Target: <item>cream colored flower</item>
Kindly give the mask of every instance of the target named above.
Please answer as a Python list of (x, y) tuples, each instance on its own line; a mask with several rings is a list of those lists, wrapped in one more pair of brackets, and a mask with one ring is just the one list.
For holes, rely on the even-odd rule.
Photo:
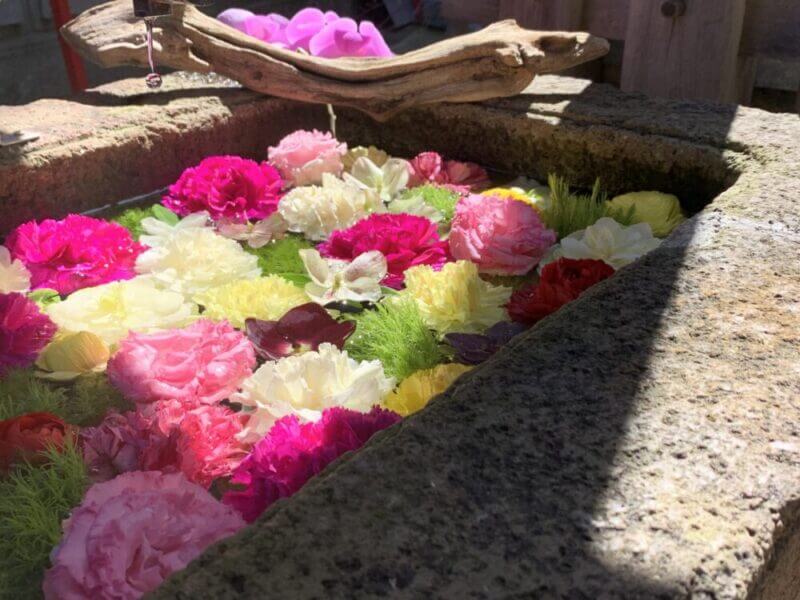
[(211, 224), (209, 212), (202, 211), (201, 212), (193, 213), (183, 218), (174, 225), (153, 217), (147, 217), (141, 221), (141, 225), (144, 232), (138, 240), (143, 244), (152, 248), (165, 246), (178, 232), (191, 230), (206, 229), (211, 230)]
[(607, 202), (608, 207), (614, 210), (626, 211), (634, 207), (633, 217), (635, 223), (649, 223), (654, 236), (661, 238), (668, 236), (676, 227), (686, 219), (682, 211), (679, 199), (674, 195), (657, 192), (634, 192), (618, 196)]
[(83, 374), (104, 371), (110, 356), (109, 348), (96, 334), (86, 331), (58, 335), (42, 352), (36, 360), (36, 366), (44, 372), (37, 372), (37, 377), (57, 381), (70, 381)]
[(323, 305), (336, 301), (377, 302), (383, 295), (380, 284), (387, 273), (387, 260), (380, 251), (371, 251), (361, 254), (351, 262), (336, 260), (325, 260), (315, 249), (306, 249), (299, 252), (302, 260), (312, 281), (306, 285), (305, 291), (313, 301)]
[(278, 320), (292, 308), (309, 302), (308, 296), (297, 286), (277, 275), (272, 275), (255, 279), (234, 281), (199, 294), (194, 299), (205, 308), (203, 316), (215, 320), (228, 320), (234, 327), (243, 328), (246, 318), (254, 318), (262, 320)]
[(406, 189), (410, 176), (409, 163), (401, 159), (389, 159), (383, 166), (379, 166), (366, 157), (361, 157), (356, 160), (350, 173), (344, 173), (344, 180), (366, 190), (376, 193), (383, 202), (389, 202), (397, 196), (400, 191)]
[(416, 372), (402, 381), (398, 388), (389, 395), (384, 402), (385, 407), (403, 416), (407, 416), (417, 412), (426, 406), (432, 398), (442, 393), (461, 375), (471, 370), (472, 367), (460, 364), (443, 364), (433, 368)]
[(249, 420), (239, 439), (246, 443), (254, 443), (263, 437), (277, 420), (288, 415), (295, 415), (302, 421), (317, 421), (326, 408), (341, 407), (361, 412), (369, 412), (374, 405), (379, 405), (394, 386), (394, 379), (386, 377), (382, 366), (379, 360), (361, 362), (351, 359), (346, 352), (328, 343), (320, 345), (318, 350), (282, 359), (276, 362), (267, 362), (242, 384), (242, 391), (230, 398), (251, 411)]
[[(387, 206), (387, 211), (396, 214), (408, 214), (425, 217), (435, 223), (440, 224), (445, 220), (444, 214), (431, 205), (427, 203), (421, 195), (410, 195), (410, 196), (393, 200)], [(440, 234), (445, 233), (441, 230), (449, 228), (440, 226)]]
[(362, 146), (357, 146), (349, 150), (344, 156), (342, 160), (346, 172), (350, 172), (357, 159), (362, 157), (366, 157), (378, 167), (382, 167), (390, 158), (389, 154), (373, 146), (366, 147)]
[(136, 269), (139, 274), (149, 274), (160, 288), (180, 293), (189, 298), (210, 289), (233, 281), (258, 278), (261, 274), (257, 257), (245, 251), (236, 241), (228, 239), (207, 228), (180, 230), (167, 239), (163, 246), (152, 248), (146, 251), (137, 258)]
[(31, 274), (25, 266), (20, 260), (12, 260), (10, 253), (5, 246), (0, 246), (0, 293), (21, 292), (25, 292), (30, 288)]
[(551, 262), (561, 257), (573, 259), (595, 259), (604, 261), (616, 270), (632, 262), (657, 247), (661, 241), (653, 236), (649, 223), (642, 223), (626, 227), (611, 218), (605, 217), (598, 220), (594, 225), (569, 235), (561, 240), (544, 262)]
[(138, 277), (131, 280), (115, 282), (76, 291), (61, 302), (48, 305), (44, 310), (64, 333), (87, 331), (96, 335), (107, 345), (112, 346), (127, 335), (129, 331), (146, 332), (185, 326), (194, 321), (198, 313), (198, 306), (179, 293), (158, 289), (150, 277)]
[(260, 248), (273, 241), (284, 239), (287, 229), (287, 225), (280, 213), (276, 212), (266, 218), (255, 223), (241, 222), (230, 219), (219, 219), (215, 225), (219, 234), (225, 237), (239, 241), (244, 241), (252, 248)]
[(441, 334), (453, 332), (480, 332), (492, 325), (506, 318), (505, 305), (508, 301), (512, 292), (511, 288), (491, 285), (480, 278), (476, 264), (468, 261), (459, 261), (445, 264), (439, 272), (427, 265), (422, 265), (410, 268), (405, 273), (406, 290), (400, 295), (407, 295), (415, 300), (427, 325)]
[(304, 234), (309, 239), (316, 241), (325, 240), (334, 230), (347, 228), (371, 213), (384, 211), (383, 204), (377, 194), (341, 180), (327, 173), (323, 177), (323, 186), (308, 186), (296, 188), (284, 196), (279, 202), (279, 212), (287, 223), (290, 231)]

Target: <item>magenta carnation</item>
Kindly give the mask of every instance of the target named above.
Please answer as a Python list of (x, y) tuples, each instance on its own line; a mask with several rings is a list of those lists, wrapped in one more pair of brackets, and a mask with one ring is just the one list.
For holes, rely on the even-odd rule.
[(132, 333), (120, 343), (120, 348), (108, 363), (108, 375), (111, 383), (121, 391), (126, 398), (140, 404), (146, 404), (166, 400), (176, 400), (190, 408), (200, 404), (214, 404), (227, 398), (252, 371), (256, 363), (254, 349), (245, 336), (225, 321), (217, 323), (206, 319), (200, 319), (188, 327), (147, 334)]
[(448, 242), (440, 239), (436, 224), (424, 217), (405, 214), (392, 214), (385, 213), (371, 215), (347, 229), (333, 232), (327, 241), (317, 247), (323, 256), (351, 261), (367, 251), (378, 250), (386, 257), (389, 272), (383, 281), (384, 285), (397, 289), (402, 288), (405, 271), (411, 267), (424, 264), (439, 268), (450, 259)]
[(277, 170), (271, 165), (265, 162), (260, 163), (236, 156), (213, 156), (205, 159), (196, 166), (186, 169), (181, 175), (176, 183), (169, 187), (168, 193), (163, 197), (162, 202), (169, 209), (182, 216), (201, 211), (207, 211), (213, 219), (228, 218), (232, 219), (261, 220), (266, 218), (276, 211), (283, 186), (283, 182)]
[(329, 133), (323, 133), (316, 130), (312, 131), (298, 130), (282, 139), (277, 146), (268, 148), (269, 161), (276, 166), (285, 180), (296, 186), (312, 185), (321, 183), (323, 174), (328, 173), (338, 176), (342, 173), (343, 167), (342, 158), (347, 151), (347, 146), (337, 140)]
[(131, 472), (90, 488), (81, 504), (63, 524), (64, 536), (51, 555), (52, 567), (46, 572), (43, 589), (46, 600), (76, 600), (110, 598), (121, 600), (135, 600), (157, 588), (169, 575), (184, 568), (210, 545), (235, 533), (245, 525), (235, 511), (214, 499), (206, 490), (188, 481), (180, 474), (164, 474), (156, 472)]
[(475, 163), (455, 161), (451, 160), (445, 161), (437, 152), (422, 152), (409, 162), (410, 176), (408, 187), (415, 187), (430, 183), (447, 186), (456, 191), (485, 187), (489, 182), (488, 174), (484, 169)]
[(494, 196), (469, 195), (457, 204), (449, 240), (452, 254), (457, 260), (468, 260), (477, 264), (481, 272), (504, 275), (524, 275), (537, 264), (556, 240), (556, 234), (544, 226), (536, 210), (526, 203)]
[(49, 317), (41, 312), (38, 305), (19, 292), (4, 294), (0, 293), (0, 378), (10, 369), (17, 367), (28, 367), (35, 361), (39, 353), (53, 337), (57, 329), (56, 325), (51, 321)]
[(253, 522), (274, 502), (281, 498), (290, 496), (296, 492), (311, 478), (344, 453), (361, 447), (376, 433), (400, 421), (401, 417), (393, 412), (375, 406), (368, 414), (337, 407), (324, 411), (319, 421), (301, 424), (295, 416), (284, 417), (278, 421), (235, 471), (231, 483), (244, 486), (244, 490), (227, 492), (223, 498), (223, 502), (236, 508), (248, 522)]
[(31, 289), (52, 288), (64, 296), (82, 288), (91, 287), (114, 281), (132, 279), (135, 275), (134, 267), (136, 259), (145, 248), (133, 240), (127, 229), (115, 223), (79, 215), (70, 215), (59, 221), (49, 219), (39, 222), (31, 221), (17, 227), (8, 237), (6, 244), (13, 258), (21, 260), (31, 274)]

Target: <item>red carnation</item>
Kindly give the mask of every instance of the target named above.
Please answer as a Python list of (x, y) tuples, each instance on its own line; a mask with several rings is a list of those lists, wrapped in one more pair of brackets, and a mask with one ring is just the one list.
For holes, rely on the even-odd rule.
[(578, 297), (587, 289), (614, 274), (614, 269), (601, 260), (585, 259), (578, 260), (565, 258), (561, 258), (556, 261), (543, 266), (539, 283), (520, 289), (513, 293), (507, 306), (509, 314), (514, 321), (532, 325)]
[(8, 420), (0, 421), (0, 473), (8, 471), (14, 463), (26, 460), (30, 462), (34, 462), (41, 458), (36, 456), (50, 446), (62, 448), (66, 438), (72, 434), (72, 428), (57, 417), (49, 413), (43, 412), (25, 414)]

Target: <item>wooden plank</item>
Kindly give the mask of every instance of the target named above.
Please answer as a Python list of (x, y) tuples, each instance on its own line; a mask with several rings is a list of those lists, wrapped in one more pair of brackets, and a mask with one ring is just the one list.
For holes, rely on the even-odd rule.
[(584, 0), (499, 0), (499, 18), (514, 18), (524, 27), (532, 27), (543, 30), (579, 30), (581, 26)]
[(623, 90), (643, 92), (653, 96), (702, 99), (735, 103), (738, 99), (738, 52), (741, 39), (745, 9), (745, 0), (705, 1), (687, 1), (685, 14), (674, 19), (662, 15), (662, 0), (630, 0), (621, 86)]
[(624, 40), (626, 33), (629, 0), (584, 0), (583, 14), (581, 30), (588, 31), (605, 38), (616, 40)]
[(747, 0), (744, 29), (741, 45), (741, 53), (747, 55), (755, 55), (779, 58), (797, 59), (800, 54), (800, 0)]
[(482, 24), (486, 24), (498, 20), (499, 16), (499, 0), (442, 0), (441, 5), (441, 13), (444, 19)]

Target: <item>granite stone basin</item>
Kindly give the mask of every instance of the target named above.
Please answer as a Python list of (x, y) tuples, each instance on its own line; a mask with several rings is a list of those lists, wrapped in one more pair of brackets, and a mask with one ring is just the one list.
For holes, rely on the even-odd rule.
[[(339, 111), (338, 136), (352, 144), (374, 144), (400, 156), (431, 149), (513, 174), (539, 176), (554, 170), (586, 185), (599, 175), (612, 192), (647, 188), (676, 193), (693, 216), (658, 248), (515, 340), (490, 361), (464, 377), (425, 410), (375, 438), (358, 454), (344, 457), (289, 500), (276, 503), (255, 525), (214, 547), (151, 596), (164, 599), (281, 598), (800, 598), (800, 119), (723, 105), (655, 100), (570, 78), (542, 77), (522, 96), (479, 104), (420, 108), (379, 125), (351, 111)], [(156, 94), (144, 94), (141, 80), (112, 84), (72, 102), (47, 100), (24, 107), (0, 107), (0, 128), (38, 130), (40, 139), (21, 147), (0, 149), (0, 232), (30, 218), (90, 209), (165, 186), (186, 167), (213, 152), (262, 157), (267, 146), (295, 128), (327, 127), (325, 109), (264, 97), (220, 83), (175, 76)]]

